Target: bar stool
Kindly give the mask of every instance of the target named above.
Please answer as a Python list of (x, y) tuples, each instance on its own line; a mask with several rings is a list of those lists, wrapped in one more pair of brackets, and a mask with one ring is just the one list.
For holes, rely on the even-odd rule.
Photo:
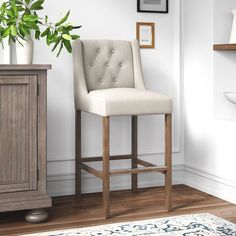
[[(147, 172), (157, 172), (165, 174), (165, 205), (168, 212), (172, 207), (172, 101), (170, 97), (154, 92), (147, 90), (144, 84), (139, 45), (137, 40), (130, 41), (112, 40), (76, 40), (73, 44), (74, 87), (76, 116), (75, 118), (76, 126), (76, 196), (81, 197), (81, 171), (82, 169), (101, 179), (103, 183), (103, 195), (104, 215), (105, 219), (110, 217), (110, 176), (121, 174), (132, 174), (132, 191), (136, 194), (138, 187), (137, 174)], [(137, 146), (137, 133), (138, 115), (156, 115), (165, 115), (165, 165), (158, 166), (143, 160), (138, 157)], [(81, 111), (95, 114), (101, 116), (103, 121), (103, 156), (89, 158), (81, 157)], [(131, 116), (132, 124), (132, 153), (127, 155), (117, 156), (110, 156), (109, 134), (110, 126), (110, 116)], [(131, 168), (114, 170), (110, 170), (110, 161), (121, 160), (124, 159), (131, 159)], [(103, 161), (103, 167), (102, 172), (86, 164), (95, 161)], [(138, 168), (139, 164), (143, 168)]]

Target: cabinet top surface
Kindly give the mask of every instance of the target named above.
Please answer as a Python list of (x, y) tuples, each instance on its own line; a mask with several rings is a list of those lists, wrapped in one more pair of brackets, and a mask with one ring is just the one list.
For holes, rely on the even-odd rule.
[(8, 64), (10, 65), (4, 64), (0, 64), (0, 71), (3, 70), (10, 70), (8, 71), (17, 70), (49, 70), (53, 67), (51, 65), (47, 64), (34, 64), (28, 65), (12, 64)]

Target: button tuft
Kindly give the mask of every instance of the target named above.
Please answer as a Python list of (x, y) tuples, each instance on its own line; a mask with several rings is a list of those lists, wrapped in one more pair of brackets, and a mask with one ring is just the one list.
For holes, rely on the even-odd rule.
[(90, 63), (90, 66), (93, 67), (94, 65), (94, 63)]
[(111, 53), (114, 54), (115, 52), (114, 48), (113, 50), (112, 48)]
[(115, 83), (118, 81), (117, 78), (114, 77), (113, 80), (114, 84)]
[(99, 83), (103, 83), (103, 79), (101, 78), (97, 81), (99, 81)]
[(109, 67), (109, 63), (106, 63), (106, 67)]
[(101, 50), (99, 49), (97, 49), (97, 53), (101, 53)]
[(123, 63), (120, 63), (120, 67), (123, 67), (124, 66)]

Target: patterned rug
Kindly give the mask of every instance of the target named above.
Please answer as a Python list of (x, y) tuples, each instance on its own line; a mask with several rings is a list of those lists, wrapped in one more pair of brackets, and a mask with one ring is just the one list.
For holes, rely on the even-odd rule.
[(104, 225), (92, 227), (71, 229), (59, 231), (55, 231), (26, 235), (29, 236), (122, 236), (145, 236), (149, 235), (154, 236), (154, 235), (163, 236), (209, 236), (236, 236), (236, 224), (231, 223), (223, 219), (217, 217), (210, 214), (205, 213), (203, 214), (199, 214), (187, 215), (165, 218), (149, 220), (129, 222), (123, 223)]

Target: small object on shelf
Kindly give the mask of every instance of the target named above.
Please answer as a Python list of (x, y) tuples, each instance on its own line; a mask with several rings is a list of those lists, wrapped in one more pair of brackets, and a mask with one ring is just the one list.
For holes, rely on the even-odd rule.
[(236, 105), (236, 92), (225, 92), (223, 93), (226, 99), (232, 103)]
[(232, 26), (230, 39), (229, 43), (231, 44), (235, 44), (236, 42), (236, 9), (234, 9), (232, 10), (233, 16), (233, 21)]

